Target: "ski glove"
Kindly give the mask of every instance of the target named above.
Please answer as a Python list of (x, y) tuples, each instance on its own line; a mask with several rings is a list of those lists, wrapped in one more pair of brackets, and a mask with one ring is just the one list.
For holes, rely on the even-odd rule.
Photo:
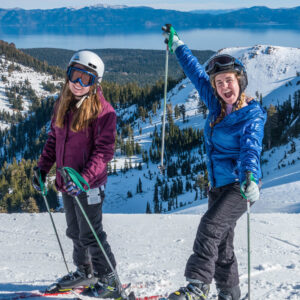
[[(39, 182), (39, 178), (36, 177), (34, 173), (32, 180), (32, 185), (36, 191), (41, 192), (41, 187)], [(40, 175), (41, 173), (41, 179), (43, 183), (45, 183), (47, 174), (44, 170), (42, 170), (37, 167), (35, 167), (35, 169)]]
[(259, 200), (260, 195), (260, 191), (258, 186), (254, 179), (253, 175), (251, 173), (251, 181), (247, 183), (247, 181), (244, 181), (241, 186), (241, 192), (244, 197), (252, 203), (253, 202), (257, 202), (255, 201)]
[(82, 192), (80, 188), (77, 187), (73, 181), (69, 180), (63, 187), (67, 194), (73, 197), (77, 196)]
[(184, 45), (184, 42), (180, 40), (180, 39), (177, 33), (174, 29), (171, 24), (164, 24), (166, 25), (162, 27), (163, 35), (165, 37), (165, 41), (163, 41), (167, 44), (170, 51), (172, 54), (179, 46)]

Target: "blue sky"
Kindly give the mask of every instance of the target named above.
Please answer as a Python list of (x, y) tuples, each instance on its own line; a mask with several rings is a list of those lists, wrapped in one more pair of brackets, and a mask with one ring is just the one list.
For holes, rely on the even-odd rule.
[(98, 4), (99, 3), (113, 5), (142, 6), (149, 6), (155, 8), (172, 9), (186, 11), (197, 9), (219, 9), (236, 8), (256, 6), (267, 6), (271, 8), (290, 7), (300, 6), (299, 0), (209, 0), (211, 1), (203, 0), (152, 0), (132, 0), (128, 1), (122, 0), (108, 0), (104, 1), (94, 0), (47, 0), (43, 1), (39, 0), (9, 0), (5, 1), (1, 0), (0, 4), (0, 8), (13, 8), (18, 7), (26, 9), (46, 9), (58, 7), (79, 7)]

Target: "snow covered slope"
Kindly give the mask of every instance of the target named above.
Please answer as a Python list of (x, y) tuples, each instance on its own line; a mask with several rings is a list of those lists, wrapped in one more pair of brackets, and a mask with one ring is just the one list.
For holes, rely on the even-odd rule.
[[(9, 88), (18, 84), (24, 84), (26, 79), (29, 83), (30, 87), (34, 90), (35, 93), (39, 98), (44, 99), (52, 94), (42, 88), (42, 82), (50, 81), (52, 83), (56, 85), (63, 80), (53, 80), (52, 76), (48, 74), (44, 73), (39, 73), (34, 70), (33, 69), (14, 62), (14, 63), (2, 56), (0, 59), (0, 70), (1, 74), (0, 81), (0, 112), (4, 111), (12, 114), (17, 111), (12, 109), (12, 107), (5, 92), (5, 88)], [(23, 115), (27, 113), (31, 104), (31, 99), (25, 96), (22, 96), (23, 105), (23, 109), (21, 112)], [(10, 125), (0, 120), (0, 129), (8, 128)], [(14, 64), (14, 70), (9, 72), (9, 67)]]
[[(184, 276), (184, 270), (186, 262), (191, 252), (194, 239), (201, 215), (116, 215), (105, 214), (104, 219), (104, 229), (108, 234), (108, 238), (117, 259), (119, 276), (122, 282), (131, 282), (136, 296), (165, 295), (186, 284)], [(0, 299), (17, 299), (17, 292), (27, 292), (44, 288), (66, 272), (48, 214), (15, 214), (9, 215), (1, 214), (0, 267)], [(251, 219), (252, 265), (251, 298), (257, 300), (300, 300), (300, 214), (272, 214), (252, 214)], [(237, 225), (235, 244), (235, 250), (239, 263), (240, 281), (243, 296), (247, 291), (247, 251), (246, 216), (242, 216)], [(54, 216), (66, 255), (67, 262), (70, 268), (74, 270), (72, 263), (71, 243), (65, 236), (65, 222), (64, 215), (57, 212)], [(216, 294), (214, 283), (211, 289), (211, 295)], [(31, 300), (36, 298), (25, 298)]]
[[(300, 49), (267, 45), (256, 45), (256, 46), (247, 48), (247, 47), (226, 48), (221, 50), (220, 53), (226, 53), (238, 58), (245, 64), (248, 76), (249, 85), (246, 91), (250, 96), (254, 96), (257, 91), (264, 97), (268, 96), (273, 91), (281, 87), (286, 86), (284, 85), (297, 77), (297, 72), (300, 72)], [(293, 90), (285, 89), (287, 97)], [(271, 97), (268, 97), (268, 102), (271, 102)], [(270, 103), (263, 102), (268, 107)], [(300, 80), (299, 76), (297, 80)], [(287, 98), (283, 99), (287, 101)]]

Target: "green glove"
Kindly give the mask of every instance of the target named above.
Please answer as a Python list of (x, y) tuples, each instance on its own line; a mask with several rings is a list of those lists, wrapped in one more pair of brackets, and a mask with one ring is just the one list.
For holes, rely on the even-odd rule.
[(181, 41), (177, 33), (171, 24), (164, 24), (166, 25), (162, 27), (163, 35), (165, 38), (165, 42), (168, 46), (169, 49), (171, 53), (175, 52), (178, 47), (185, 44)]

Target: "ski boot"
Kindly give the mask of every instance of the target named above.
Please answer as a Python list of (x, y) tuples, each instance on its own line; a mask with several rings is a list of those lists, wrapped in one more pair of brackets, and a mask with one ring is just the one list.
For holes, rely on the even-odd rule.
[(101, 298), (119, 299), (123, 299), (122, 293), (121, 292), (118, 286), (118, 282), (117, 281), (114, 272), (107, 274), (100, 277), (100, 279), (96, 272), (94, 277), (98, 276), (98, 280), (95, 284), (91, 284), (89, 288), (85, 289), (81, 294), (81, 295), (90, 297)]
[(46, 292), (49, 293), (53, 293), (71, 290), (71, 289), (82, 286), (88, 286), (97, 282), (97, 278), (94, 277), (91, 266), (89, 265), (82, 265), (78, 266), (76, 271), (68, 274), (59, 279), (58, 280), (58, 281), (47, 288)]
[(239, 285), (236, 286), (231, 288), (222, 288), (217, 286), (218, 296), (218, 300), (239, 300), (241, 295), (241, 291)]
[(171, 293), (168, 297), (169, 300), (206, 300), (209, 292), (209, 284), (206, 284), (202, 282), (198, 282), (196, 283), (189, 283), (186, 287), (182, 287), (177, 291)]

